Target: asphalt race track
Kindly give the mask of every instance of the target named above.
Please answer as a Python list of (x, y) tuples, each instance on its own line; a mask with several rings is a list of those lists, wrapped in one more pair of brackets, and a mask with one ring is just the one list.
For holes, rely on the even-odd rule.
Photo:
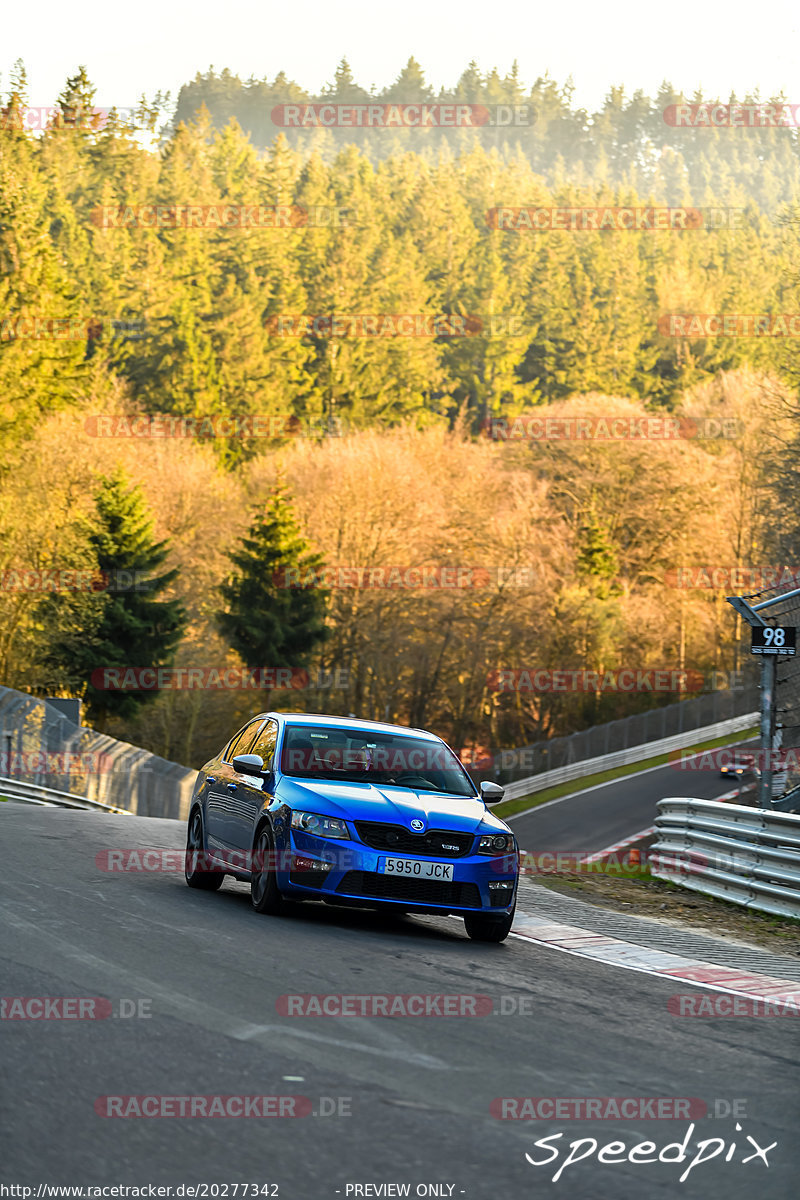
[[(253, 914), (245, 887), (227, 881), (218, 895), (190, 891), (175, 870), (110, 872), (97, 866), (96, 855), (122, 847), (182, 848), (185, 829), (177, 822), (0, 804), (3, 997), (14, 997), (100, 997), (109, 1001), (114, 1015), (100, 1019), (3, 1019), (0, 1181), (37, 1188), (41, 1185), (173, 1185), (229, 1185), (197, 1195), (234, 1196), (232, 1184), (272, 1184), (279, 1200), (311, 1200), (405, 1194), (380, 1185), (409, 1186), (408, 1194), (487, 1200), (558, 1196), (594, 1200), (681, 1196), (751, 1200), (796, 1196), (798, 1104), (792, 1075), (797, 1039), (791, 1019), (686, 1019), (668, 1014), (667, 997), (692, 986), (618, 969), (511, 938), (501, 947), (471, 943), (456, 920), (425, 917), (392, 920), (368, 913), (307, 904), (278, 919)], [(694, 1097), (727, 1115), (738, 1100), (742, 1129), (729, 1117), (663, 1120), (500, 1120), (489, 1114), (492, 1099), (526, 1097)], [(493, 1011), (483, 1016), (285, 1016), (278, 997), (308, 993), (489, 995)], [(99, 1097), (188, 1096), (306, 1096), (313, 1115), (285, 1117), (108, 1117), (95, 1111)], [(596, 1138), (598, 1152), (609, 1143), (681, 1143), (690, 1135), (685, 1162), (598, 1162), (596, 1152), (552, 1179), (577, 1139)], [(702, 1139), (722, 1138), (715, 1160), (693, 1166), (685, 1183), (678, 1183)], [(746, 1139), (770, 1148), (767, 1167)], [(537, 1149), (533, 1141), (557, 1132), (564, 1136)]]
[[(715, 799), (734, 790), (738, 785), (734, 779), (721, 777), (716, 770), (686, 770), (667, 765), (601, 784), (587, 791), (548, 802), (524, 815), (506, 818), (516, 834), (522, 849), (534, 853), (557, 851), (594, 853), (652, 825), (657, 814), (656, 803), (663, 798), (681, 796), (703, 799)], [(751, 786), (755, 781), (749, 777), (744, 783)], [(741, 743), (750, 749), (755, 743)]]

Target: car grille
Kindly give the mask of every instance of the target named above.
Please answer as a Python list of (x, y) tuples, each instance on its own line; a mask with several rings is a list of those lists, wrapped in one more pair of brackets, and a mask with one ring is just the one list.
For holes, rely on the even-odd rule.
[[(373, 849), (440, 858), (457, 858), (468, 854), (475, 837), (470, 833), (430, 830), (422, 834), (416, 834), (398, 825), (373, 822), (354, 822), (360, 840)], [(456, 850), (444, 848), (455, 846)]]
[(450, 883), (397, 877), (362, 871), (349, 871), (336, 888), (337, 894), (348, 894), (386, 900), (404, 901), (410, 904), (430, 904), (463, 908), (481, 908), (481, 899), (478, 887), (472, 883)]

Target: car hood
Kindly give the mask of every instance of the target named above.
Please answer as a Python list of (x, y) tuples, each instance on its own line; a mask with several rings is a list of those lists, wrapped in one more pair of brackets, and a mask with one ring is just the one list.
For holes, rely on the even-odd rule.
[(409, 829), (412, 818), (425, 821), (425, 830), (441, 828), (475, 834), (480, 826), (505, 832), (509, 829), (500, 819), (489, 812), (480, 798), (451, 796), (389, 785), (291, 779), (283, 776), (276, 790), (279, 798), (293, 807), (353, 821), (375, 821), (396, 824)]

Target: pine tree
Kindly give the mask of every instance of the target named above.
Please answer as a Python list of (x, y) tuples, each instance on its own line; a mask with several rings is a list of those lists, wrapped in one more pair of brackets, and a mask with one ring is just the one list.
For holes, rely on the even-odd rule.
[(344, 57), (337, 67), (334, 77), (334, 81), (323, 89), (323, 97), (342, 104), (362, 103), (370, 98), (368, 92), (356, 84), (348, 60)]
[(576, 566), (579, 578), (586, 580), (598, 598), (605, 600), (611, 594), (619, 590), (614, 584), (614, 580), (619, 570), (619, 562), (617, 553), (607, 526), (598, 515), (594, 500), (585, 516), (579, 532), (578, 550)]
[(167, 542), (154, 542), (152, 520), (138, 486), (130, 487), (124, 473), (118, 469), (112, 476), (103, 478), (96, 499), (96, 525), (88, 540), (97, 556), (97, 565), (106, 586), (91, 598), (97, 602), (87, 607), (87, 596), (79, 594), (72, 606), (61, 598), (59, 620), (62, 633), (44, 656), (46, 666), (60, 673), (60, 685), (81, 691), (90, 717), (102, 730), (112, 716), (127, 719), (135, 715), (140, 707), (157, 696), (158, 691), (108, 690), (95, 685), (102, 682), (97, 673), (104, 668), (157, 668), (170, 665), (188, 622), (180, 600), (155, 598), (176, 579), (176, 569), (156, 574), (170, 552)]
[(64, 88), (58, 99), (59, 112), (54, 121), (57, 128), (78, 129), (90, 131), (96, 129), (100, 119), (94, 108), (96, 90), (88, 77), (86, 66), (81, 66), (77, 74), (67, 80)]
[(220, 630), (250, 669), (305, 667), (312, 651), (327, 635), (324, 620), (328, 593), (317, 586), (323, 557), (311, 551), (297, 524), (285, 487), (279, 483), (262, 511), (256, 514), (238, 549), (229, 554), (235, 570), (219, 589), (226, 607), (217, 613), (217, 623)]
[(85, 355), (85, 341), (75, 336), (64, 338), (63, 331), (78, 333), (82, 314), (80, 297), (70, 278), (70, 264), (54, 248), (51, 230), (71, 220), (69, 207), (54, 191), (40, 160), (40, 139), (34, 139), (21, 128), (24, 115), (24, 77), (18, 71), (8, 107), (0, 110), (0, 119), (8, 124), (1, 130), (0, 173), (0, 444), (27, 433), (41, 413), (75, 402), (83, 379), (82, 362)]
[(425, 80), (424, 72), (418, 61), (413, 56), (408, 59), (406, 64), (393, 84), (381, 93), (381, 100), (396, 103), (430, 103), (433, 99), (434, 93)]

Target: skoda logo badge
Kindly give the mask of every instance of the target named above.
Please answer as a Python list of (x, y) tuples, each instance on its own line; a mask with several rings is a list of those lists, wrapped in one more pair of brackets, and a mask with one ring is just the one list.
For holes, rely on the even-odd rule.
[(411, 828), (416, 831), (422, 831), (424, 828), (424, 822), (419, 819), (412, 819), (410, 823)]

